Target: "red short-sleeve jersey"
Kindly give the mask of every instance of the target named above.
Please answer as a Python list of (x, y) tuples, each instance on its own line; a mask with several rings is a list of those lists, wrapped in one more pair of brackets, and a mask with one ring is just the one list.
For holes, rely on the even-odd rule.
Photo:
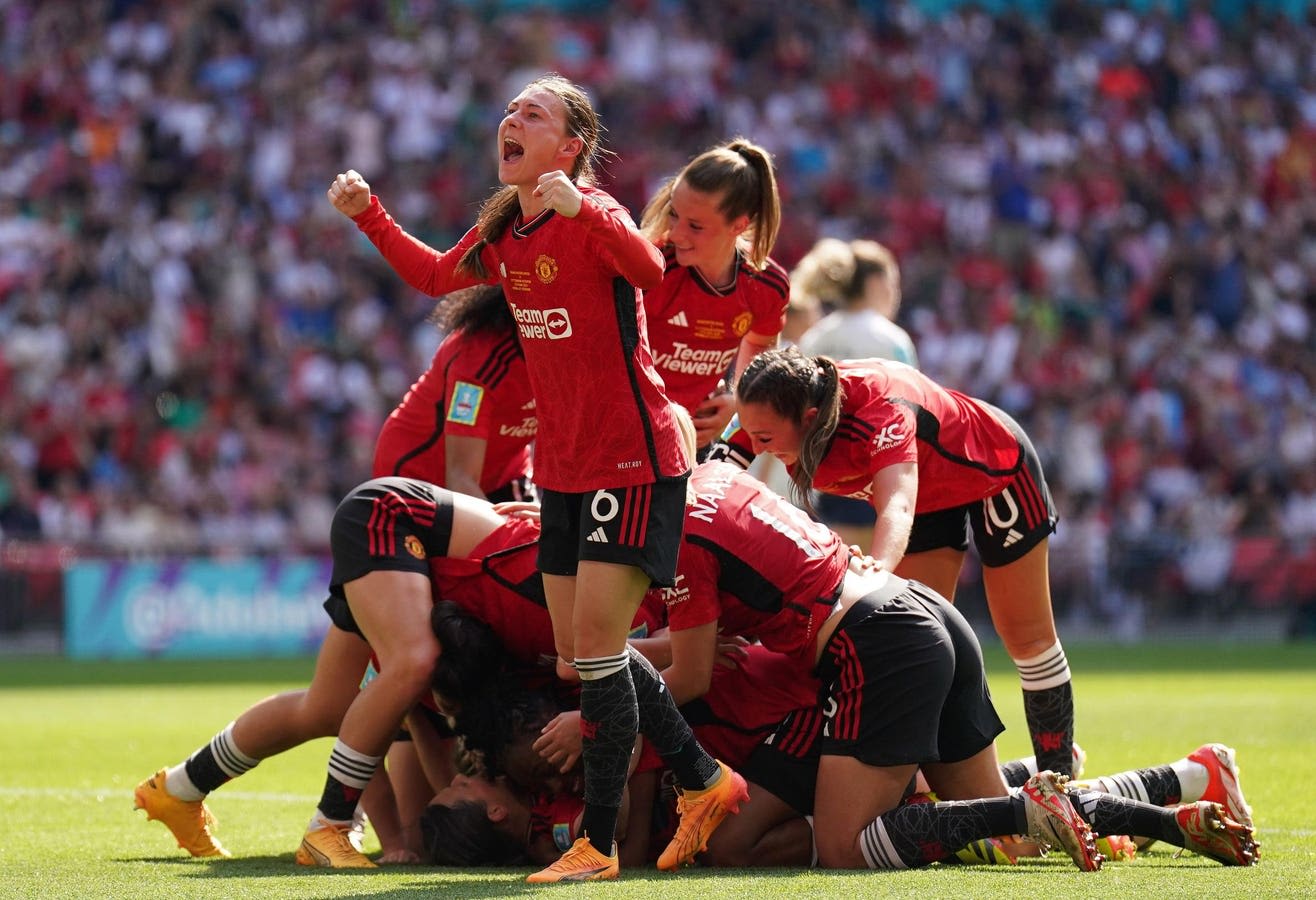
[(863, 360), (838, 363), (844, 395), (840, 419), (834, 437), (815, 474), (813, 485), (825, 493), (871, 499), (871, 481), (881, 469), (900, 462), (917, 461), (919, 486), (915, 512), (924, 513), (975, 503), (1002, 491), (1023, 463), (1023, 453), (1016, 435), (982, 402), (944, 387), (910, 366), (887, 360)]
[(486, 441), (484, 464), (478, 483), (486, 495), (530, 473), (530, 445), (536, 431), (536, 410), (524, 358), (514, 335), (483, 330), (468, 333), (459, 329), (446, 337), (437, 350), (428, 370), (417, 380), (385, 422), (376, 445), (373, 476), (396, 475), (415, 478), (441, 485), (446, 483), (444, 436), (471, 437)]
[(682, 630), (717, 621), (721, 632), (754, 638), (778, 653), (796, 654), (812, 668), (816, 630), (831, 612), (848, 566), (849, 551), (839, 537), (735, 465), (715, 461), (697, 466), (691, 477), (697, 501), (687, 509), (676, 587), (657, 589), (667, 602), (670, 629)]
[[(1024, 463), (1024, 452), (1016, 436), (986, 403), (940, 385), (911, 366), (889, 360), (875, 359), (838, 362), (843, 396), (836, 433), (813, 478), (813, 487), (825, 493), (871, 500), (871, 483), (878, 472), (889, 466), (910, 461), (917, 462), (919, 486), (915, 513), (933, 512), (978, 502), (1001, 492)], [(734, 418), (723, 436), (716, 458), (726, 458), (746, 467), (753, 458), (752, 442)]]
[(761, 270), (753, 269), (738, 252), (735, 282), (723, 291), (709, 284), (695, 268), (678, 265), (669, 246), (664, 252), (665, 270), (661, 286), (645, 294), (644, 303), (648, 321), (649, 340), (656, 368), (665, 383), (669, 397), (693, 413), (708, 396), (735, 360), (742, 338), (749, 331), (773, 337), (782, 331), (789, 294), (789, 277), (783, 268), (770, 258)]

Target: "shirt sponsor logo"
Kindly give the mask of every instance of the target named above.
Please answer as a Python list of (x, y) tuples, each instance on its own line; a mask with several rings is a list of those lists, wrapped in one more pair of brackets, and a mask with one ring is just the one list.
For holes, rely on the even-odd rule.
[(533, 416), (524, 418), (520, 424), (514, 425), (505, 424), (500, 426), (499, 431), (499, 435), (504, 437), (531, 438), (537, 433), (537, 418)]
[(682, 573), (676, 575), (674, 587), (663, 587), (658, 589), (660, 597), (668, 609), (672, 608), (689, 599), (690, 593), (689, 588), (684, 585), (685, 577)]
[(519, 334), (523, 339), (536, 340), (559, 340), (572, 336), (572, 325), (568, 312), (565, 308), (555, 308), (546, 310), (524, 309), (509, 302), (509, 307), (517, 324)]
[(476, 423), (484, 395), (484, 390), (481, 386), (461, 381), (457, 381), (455, 385), (447, 414), (447, 420), (462, 425), (472, 425)]
[(558, 274), (559, 270), (557, 262), (551, 257), (545, 254), (541, 254), (536, 258), (534, 266), (535, 274), (543, 284), (549, 284), (555, 280)]
[(655, 358), (655, 365), (662, 370), (700, 376), (722, 375), (736, 358), (737, 348), (724, 350), (695, 348), (683, 343), (676, 342), (671, 352), (659, 353)]
[(874, 451), (881, 451), (898, 445), (905, 440), (905, 434), (900, 423), (890, 423), (875, 434), (872, 440)]

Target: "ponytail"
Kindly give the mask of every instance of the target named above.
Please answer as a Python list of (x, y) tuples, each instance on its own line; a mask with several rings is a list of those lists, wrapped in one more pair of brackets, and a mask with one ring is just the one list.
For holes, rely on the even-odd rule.
[(810, 496), (814, 477), (836, 430), (844, 396), (836, 363), (827, 356), (807, 357), (794, 348), (764, 351), (749, 363), (736, 385), (738, 402), (764, 404), (777, 415), (803, 429), (806, 410), (817, 408), (817, 414), (813, 421), (802, 433), (798, 458), (791, 476), (791, 499), (810, 513), (815, 512)]

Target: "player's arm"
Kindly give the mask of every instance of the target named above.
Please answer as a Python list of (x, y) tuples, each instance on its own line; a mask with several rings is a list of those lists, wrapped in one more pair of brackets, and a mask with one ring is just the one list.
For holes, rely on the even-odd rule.
[(674, 701), (678, 706), (703, 696), (709, 689), (717, 653), (718, 637), (716, 620), (696, 627), (671, 631), (671, 646), (672, 664), (663, 671), (663, 678)]
[(871, 484), (872, 504), (877, 514), (871, 546), (869, 553), (883, 569), (893, 572), (903, 557), (910, 537), (918, 493), (918, 478), (917, 463), (911, 461), (893, 464), (878, 471)]
[(444, 442), (446, 487), (455, 492), (486, 499), (480, 484), (488, 443), (485, 438), (447, 434), (443, 438)]
[(747, 470), (756, 458), (750, 438), (740, 426), (738, 417), (733, 415), (720, 437), (713, 442), (706, 457), (707, 462), (717, 460), (730, 462)]
[(742, 338), (729, 382), (720, 382), (717, 389), (707, 397), (694, 412), (692, 418), (696, 429), (697, 445), (702, 447), (718, 439), (735, 414), (735, 396), (731, 386), (734, 382), (735, 374), (741, 372), (758, 354), (777, 345), (777, 334), (765, 335), (750, 330)]
[(438, 251), (404, 231), (384, 209), (377, 196), (371, 194), (368, 183), (353, 169), (337, 176), (328, 191), (329, 200), (334, 207), (351, 219), (373, 244), (398, 275), (410, 286), (430, 296), (437, 296), (480, 283), (479, 279), (456, 271), (457, 264), (470, 246), (480, 239), (473, 227), (457, 246), (446, 252)]
[(636, 229), (628, 214), (623, 209), (606, 207), (586, 196), (576, 218), (598, 244), (622, 277), (641, 290), (654, 290), (661, 284), (664, 270), (662, 253), (653, 243)]

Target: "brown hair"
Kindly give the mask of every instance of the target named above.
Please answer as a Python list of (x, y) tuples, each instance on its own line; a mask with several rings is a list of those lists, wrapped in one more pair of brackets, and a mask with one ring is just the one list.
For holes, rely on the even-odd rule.
[[(566, 134), (582, 140), (582, 149), (576, 157), (569, 176), (579, 184), (593, 184), (595, 177), (594, 161), (604, 152), (601, 147), (603, 127), (588, 96), (582, 88), (561, 75), (550, 73), (528, 83), (523, 90), (542, 89), (554, 95), (564, 106)], [(497, 189), (482, 205), (475, 224), (481, 238), (464, 254), (457, 267), (459, 271), (484, 279), (491, 277), (480, 256), (484, 247), (498, 239), (513, 221), (519, 210), (517, 188), (507, 185)]]
[(433, 322), (446, 332), (462, 330), (469, 334), (485, 332), (496, 334), (517, 334), (514, 320), (508, 307), (501, 287), (497, 285), (480, 285), (446, 295), (436, 307), (430, 317)]
[(770, 154), (764, 149), (741, 136), (702, 152), (664, 184), (646, 206), (641, 221), (641, 231), (657, 244), (666, 240), (672, 192), (676, 184), (682, 181), (701, 193), (722, 196), (717, 210), (729, 221), (744, 215), (750, 222), (748, 262), (758, 270), (764, 266), (775, 244), (781, 221), (780, 200)]
[(811, 513), (814, 509), (810, 497), (813, 478), (836, 429), (844, 396), (836, 363), (827, 356), (808, 357), (793, 348), (781, 350), (767, 350), (755, 357), (741, 375), (736, 388), (738, 402), (763, 404), (798, 427), (803, 427), (805, 414), (811, 407), (819, 410), (812, 424), (802, 433), (797, 462), (791, 475), (793, 500)]

